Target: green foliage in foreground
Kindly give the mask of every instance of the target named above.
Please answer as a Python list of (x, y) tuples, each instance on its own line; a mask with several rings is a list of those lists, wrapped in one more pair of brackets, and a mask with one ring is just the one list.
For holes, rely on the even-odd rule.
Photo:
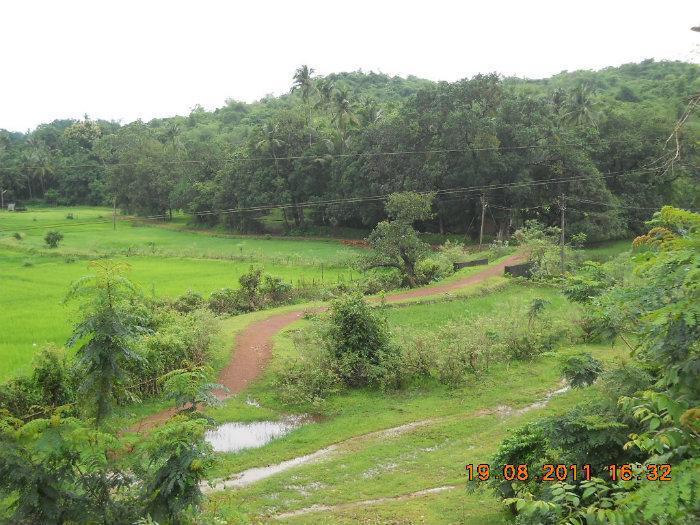
[[(550, 423), (555, 431), (538, 435), (531, 442), (537, 448), (536, 462), (544, 462), (546, 451), (569, 434), (561, 449), (569, 452), (566, 463), (577, 464), (591, 463), (592, 458), (605, 461), (598, 467), (611, 464), (631, 464), (632, 480), (613, 481), (596, 478), (586, 483), (571, 479), (553, 486), (513, 483), (500, 487), (506, 503), (513, 507), (522, 523), (577, 523), (592, 525), (600, 523), (649, 524), (692, 523), (700, 518), (700, 387), (700, 215), (666, 206), (648, 223), (653, 229), (633, 242), (637, 253), (632, 257), (635, 277), (621, 280), (607, 290), (573, 295), (583, 301), (592, 302), (593, 320), (597, 314), (605, 333), (635, 341), (634, 356), (639, 366), (650, 369), (656, 381), (635, 391), (621, 392), (616, 384), (607, 399), (617, 402), (613, 412), (603, 404), (597, 407), (582, 407)], [(673, 473), (671, 481), (645, 481), (647, 469), (660, 464), (671, 464)], [(504, 442), (497, 456), (499, 460), (509, 459), (510, 442)], [(598, 279), (609, 280), (604, 268), (594, 268)], [(594, 368), (579, 359), (575, 370)], [(567, 433), (566, 426), (579, 431)], [(606, 438), (600, 442), (601, 431)]]
[[(210, 371), (191, 365), (207, 359), (209, 338), (201, 337), (191, 348), (184, 339), (168, 338), (161, 355), (170, 369), (188, 364), (191, 368), (172, 370), (156, 382), (180, 405), (190, 404), (188, 418), (177, 416), (148, 437), (138, 439), (117, 435), (104, 421), (124, 393), (137, 391), (156, 379), (149, 375), (158, 369), (157, 354), (147, 336), (160, 336), (155, 318), (124, 274), (125, 266), (109, 261), (93, 263), (96, 274), (77, 281), (68, 293), (67, 299), (81, 299), (81, 315), (69, 344), (80, 344), (69, 367), (52, 352), (47, 352), (30, 380), (13, 380), (9, 385), (21, 385), (25, 390), (2, 387), (0, 418), (0, 500), (8, 502), (14, 523), (95, 523), (128, 524), (147, 516), (169, 523), (177, 524), (199, 504), (202, 496), (199, 484), (213, 463), (212, 449), (204, 440), (205, 420), (194, 410), (200, 405), (216, 401), (211, 392)], [(36, 394), (43, 407), (33, 414), (19, 413), (19, 408), (27, 409), (27, 394)], [(147, 381), (134, 381), (135, 362), (144, 367), (141, 376)], [(86, 419), (71, 416), (80, 412), (80, 408)]]
[(67, 353), (56, 347), (48, 346), (35, 355), (33, 373), (19, 376), (0, 385), (0, 407), (19, 419), (31, 419), (51, 412), (60, 406), (67, 405), (102, 422), (114, 404), (121, 405), (156, 396), (164, 390), (158, 378), (174, 370), (199, 370), (212, 363), (214, 343), (219, 330), (218, 321), (207, 310), (194, 310), (188, 313), (180, 313), (164, 302), (143, 298), (124, 274), (125, 266), (102, 259), (93, 266), (97, 274), (76, 281), (68, 296), (75, 303), (77, 320), (72, 339), (78, 348), (74, 353)]
[(52, 524), (85, 523), (131, 524), (141, 517), (150, 515), (164, 523), (179, 523), (201, 500), (200, 482), (213, 461), (211, 448), (204, 440), (205, 423), (202, 419), (175, 418), (148, 437), (130, 443), (110, 432), (93, 428), (80, 419), (64, 416), (58, 410), (47, 419), (37, 419), (25, 424), (18, 420), (2, 416), (0, 420), (0, 494), (10, 502), (11, 522)]
[(115, 397), (117, 385), (123, 380), (125, 368), (141, 357), (133, 350), (135, 338), (147, 331), (147, 320), (140, 310), (134, 285), (123, 275), (126, 267), (109, 261), (97, 261), (90, 264), (96, 271), (96, 275), (76, 281), (65, 299), (82, 299), (81, 308), (84, 317), (76, 324), (73, 334), (68, 342), (68, 346), (77, 346), (77, 359), (76, 366), (82, 373), (82, 380), (78, 388), (80, 399), (89, 400), (98, 426), (108, 414)]

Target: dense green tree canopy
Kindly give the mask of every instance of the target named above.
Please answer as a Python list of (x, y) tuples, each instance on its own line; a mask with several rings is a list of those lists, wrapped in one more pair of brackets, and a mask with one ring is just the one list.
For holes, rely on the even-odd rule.
[(196, 215), (198, 221), (224, 224), (251, 232), (262, 228), (260, 219), (270, 211), (249, 209), (271, 204), (285, 205), (281, 219), (286, 229), (336, 225), (371, 228), (386, 217), (382, 200), (375, 197), (401, 191), (436, 192), (432, 219), (422, 226), (430, 230), (477, 233), (480, 211), (479, 192), (454, 189), (483, 187), (490, 206), (486, 217), (490, 234), (506, 233), (531, 218), (554, 225), (560, 213), (555, 200), (562, 192), (572, 199), (568, 206), (568, 233), (585, 232), (590, 240), (610, 238), (629, 232), (641, 232), (647, 211), (669, 202), (685, 208), (698, 208), (698, 150), (700, 126), (690, 118), (679, 137), (679, 158), (675, 158), (676, 140), (666, 141), (692, 96), (700, 92), (700, 67), (688, 63), (649, 61), (596, 71), (565, 72), (543, 80), (523, 80), (490, 74), (450, 83), (357, 72), (315, 77), (311, 67), (303, 65), (290, 78), (291, 92), (250, 104), (231, 100), (211, 113), (198, 106), (188, 115), (123, 125), (99, 120), (58, 120), (26, 133), (0, 131), (0, 182), (6, 202), (42, 199), (57, 203), (113, 203), (130, 213), (160, 215), (177, 208), (191, 213), (242, 208), (237, 213)]

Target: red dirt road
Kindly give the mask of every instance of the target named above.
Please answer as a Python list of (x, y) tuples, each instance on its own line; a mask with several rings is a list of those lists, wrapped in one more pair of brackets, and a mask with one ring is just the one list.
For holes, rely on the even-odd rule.
[[(237, 336), (232, 357), (219, 376), (218, 382), (228, 389), (230, 393), (218, 395), (222, 399), (245, 389), (247, 385), (261, 376), (272, 355), (273, 337), (290, 324), (300, 319), (307, 308), (300, 307), (299, 309), (273, 315), (249, 325)], [(385, 296), (386, 302), (394, 302), (414, 298), (437, 296), (477, 284), (502, 273), (506, 265), (514, 264), (520, 260), (521, 255), (512, 255), (502, 262), (479, 272), (455, 281), (444, 284), (409, 290)], [(150, 415), (130, 430), (136, 431), (147, 430), (163, 422), (177, 412), (175, 408)], [(313, 311), (323, 311), (326, 307), (319, 307)]]

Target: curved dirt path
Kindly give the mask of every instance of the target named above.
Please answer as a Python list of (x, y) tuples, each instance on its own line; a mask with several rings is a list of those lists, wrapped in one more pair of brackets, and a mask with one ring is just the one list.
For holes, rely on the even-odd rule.
[[(302, 307), (292, 311), (272, 315), (249, 325), (237, 335), (232, 357), (219, 375), (218, 382), (227, 388), (228, 392), (217, 392), (217, 397), (224, 399), (245, 389), (248, 384), (260, 377), (272, 355), (273, 337), (287, 326), (300, 319), (310, 309)], [(437, 296), (477, 284), (501, 274), (506, 266), (518, 262), (523, 256), (516, 254), (495, 265), (489, 267), (479, 272), (451, 282), (399, 292), (385, 296), (385, 302), (395, 302), (415, 298)], [(155, 427), (168, 419), (177, 412), (177, 408), (170, 408), (147, 417), (129, 430), (137, 432)], [(323, 311), (327, 307), (318, 307), (311, 310), (317, 312)]]

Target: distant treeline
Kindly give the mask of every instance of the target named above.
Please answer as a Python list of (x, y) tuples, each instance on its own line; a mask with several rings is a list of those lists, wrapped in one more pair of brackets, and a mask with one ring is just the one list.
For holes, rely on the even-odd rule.
[[(232, 101), (211, 113), (197, 106), (189, 115), (123, 125), (99, 120), (63, 120), (41, 125), (28, 134), (0, 131), (0, 188), (7, 190), (4, 202), (36, 199), (65, 204), (113, 204), (138, 215), (161, 215), (177, 209), (195, 214), (196, 220), (250, 232), (263, 230), (261, 219), (271, 212), (249, 208), (272, 204), (288, 204), (278, 218), (283, 229), (301, 231), (323, 226), (372, 227), (385, 216), (381, 199), (356, 200), (404, 190), (436, 191), (434, 219), (421, 226), (428, 231), (479, 233), (482, 192), (488, 203), (486, 217), (489, 233), (505, 233), (528, 218), (557, 224), (561, 212), (556, 199), (566, 194), (568, 233), (587, 233), (589, 240), (603, 240), (641, 231), (650, 210), (668, 203), (692, 209), (700, 208), (700, 125), (690, 117), (678, 139), (667, 140), (700, 88), (700, 66), (679, 62), (646, 61), (595, 72), (581, 71), (535, 81), (486, 75), (451, 83), (356, 72), (317, 77), (305, 66), (297, 69), (290, 94), (249, 104)], [(498, 186), (484, 191), (450, 191), (484, 186)], [(248, 210), (224, 214), (203, 212), (233, 209)]]

